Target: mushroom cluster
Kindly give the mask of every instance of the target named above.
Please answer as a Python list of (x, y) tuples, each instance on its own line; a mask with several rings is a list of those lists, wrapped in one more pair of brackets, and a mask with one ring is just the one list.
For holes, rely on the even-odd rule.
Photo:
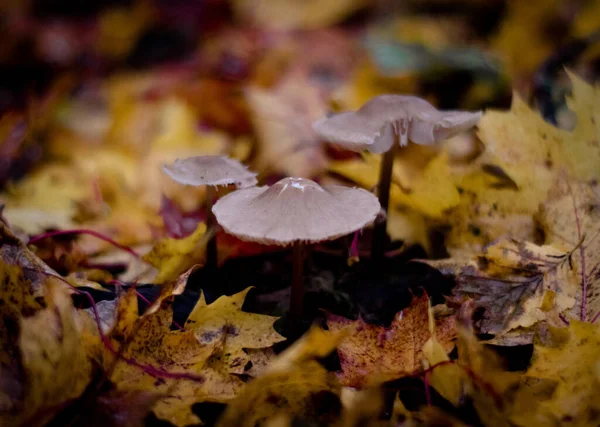
[[(425, 100), (412, 96), (382, 95), (368, 102), (356, 112), (346, 112), (315, 122), (312, 128), (324, 138), (355, 151), (368, 150), (375, 153), (384, 153), (378, 187), (378, 198), (366, 190), (341, 186), (321, 186), (310, 179), (287, 177), (271, 186), (256, 186), (256, 174), (249, 171), (237, 161), (223, 156), (206, 156), (177, 160), (171, 165), (164, 165), (164, 172), (179, 183), (196, 186), (207, 185), (206, 207), (208, 227), (215, 227), (217, 223), (228, 233), (242, 240), (267, 244), (293, 247), (293, 276), (289, 318), (293, 321), (299, 319), (302, 313), (303, 289), (303, 254), (308, 244), (334, 239), (357, 231), (373, 222), (382, 208), (387, 214), (392, 168), (397, 147), (404, 147), (411, 141), (417, 144), (433, 144), (470, 128), (476, 124), (481, 116), (481, 112), (439, 111)], [(387, 223), (383, 221), (375, 228), (372, 255), (375, 259), (382, 255)], [(221, 198), (213, 206), (215, 186), (237, 184), (237, 190)], [(216, 241), (213, 237), (207, 248), (207, 266), (212, 268), (217, 266), (217, 252)]]
[[(293, 278), (291, 290), (289, 318), (293, 322), (301, 317), (303, 297), (303, 265), (306, 245), (334, 239), (359, 230), (373, 222), (380, 210), (379, 202), (373, 194), (363, 189), (335, 185), (322, 186), (308, 179), (291, 177), (285, 178), (270, 186), (256, 186), (256, 175), (234, 160), (219, 156), (203, 156), (174, 161), (172, 165), (164, 166), (164, 172), (179, 183), (190, 185), (207, 185), (207, 227), (214, 226), (218, 223), (226, 232), (242, 240), (274, 245), (293, 247)], [(212, 206), (214, 186), (236, 184), (239, 189), (223, 197)], [(216, 263), (216, 241), (207, 248), (207, 263)], [(210, 255), (209, 251), (214, 251), (214, 255)]]
[(372, 256), (376, 259), (383, 255), (387, 224), (386, 220), (389, 204), (389, 196), (393, 164), (397, 149), (408, 145), (409, 141), (421, 145), (432, 145), (469, 129), (477, 124), (481, 116), (481, 112), (456, 111), (444, 111), (438, 110), (428, 102), (415, 96), (397, 95), (380, 95), (365, 103), (359, 110), (341, 113), (319, 120), (313, 124), (313, 129), (324, 139), (356, 152), (367, 150), (374, 153), (383, 153), (378, 186), (378, 195), (381, 206), (386, 215), (376, 227), (373, 235)]

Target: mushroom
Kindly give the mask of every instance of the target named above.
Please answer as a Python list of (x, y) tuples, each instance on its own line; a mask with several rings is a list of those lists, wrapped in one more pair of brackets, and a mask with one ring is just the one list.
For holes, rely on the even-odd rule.
[(371, 193), (362, 189), (335, 185), (323, 187), (311, 180), (302, 178), (284, 178), (270, 187), (254, 187), (236, 191), (220, 199), (213, 207), (213, 211), (219, 224), (226, 232), (246, 241), (282, 246), (293, 245), (293, 278), (290, 305), (290, 319), (299, 319), (302, 313), (303, 287), (303, 254), (305, 244), (331, 240), (354, 232), (373, 222), (380, 209), (379, 200)]
[[(206, 185), (206, 222), (207, 228), (214, 227), (216, 223), (212, 212), (212, 208), (217, 186), (234, 184), (240, 188), (252, 187), (257, 184), (256, 174), (247, 170), (247, 168), (237, 161), (225, 156), (196, 156), (183, 159), (178, 159), (169, 165), (163, 165), (163, 171), (176, 182), (187, 185), (196, 186)], [(216, 234), (207, 243), (206, 265), (208, 269), (214, 270), (218, 264)]]
[(408, 145), (408, 141), (422, 145), (431, 145), (467, 130), (476, 125), (481, 116), (481, 112), (451, 111), (440, 111), (423, 99), (414, 96), (398, 95), (380, 95), (367, 102), (358, 110), (336, 114), (313, 123), (313, 129), (324, 139), (342, 146), (350, 150), (359, 152), (365, 150), (375, 153), (384, 153), (381, 166), (378, 187), (379, 202), (386, 215), (382, 221), (376, 225), (373, 237), (372, 257), (376, 259), (382, 257), (387, 225), (387, 215), (389, 204), (389, 196), (393, 164), (397, 147), (395, 141), (401, 147)]

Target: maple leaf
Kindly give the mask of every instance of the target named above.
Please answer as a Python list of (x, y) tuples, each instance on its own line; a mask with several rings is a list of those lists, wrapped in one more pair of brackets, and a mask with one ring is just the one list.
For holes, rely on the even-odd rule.
[[(365, 323), (362, 319), (354, 321), (330, 314), (327, 321), (328, 328), (333, 332), (349, 328), (352, 332), (338, 345), (338, 353), (342, 369), (339, 378), (343, 385), (356, 387), (365, 385), (371, 380), (373, 375), (378, 375), (385, 379), (392, 379), (411, 374), (420, 369), (423, 356), (422, 348), (426, 341), (431, 337), (428, 320), (428, 297), (425, 295), (414, 298), (410, 306), (397, 314), (389, 328)], [(450, 351), (453, 347), (454, 330), (455, 320), (453, 315), (437, 320), (437, 330), (436, 335), (446, 350)]]
[[(47, 308), (38, 310), (33, 316), (20, 319), (18, 345), (23, 378), (15, 377), (16, 372), (5, 371), (6, 366), (1, 366), (3, 381), (0, 390), (0, 402), (12, 404), (7, 407), (3, 406), (0, 412), (0, 419), (3, 425), (43, 425), (59, 411), (64, 403), (76, 398), (83, 392), (91, 377), (91, 364), (82, 344), (75, 310), (64, 284), (49, 277), (44, 284), (45, 289), (44, 293)], [(23, 284), (23, 280), (12, 270), (8, 280), (3, 281), (3, 288)], [(10, 285), (11, 279), (16, 281)], [(22, 383), (17, 385), (20, 378)]]
[(150, 252), (144, 255), (143, 259), (159, 270), (154, 282), (160, 284), (174, 280), (183, 272), (204, 259), (206, 244), (213, 234), (214, 230), (207, 232), (205, 223), (199, 223), (195, 231), (191, 234), (180, 239), (168, 237), (156, 242)]
[(323, 368), (316, 360), (332, 352), (339, 343), (344, 334), (339, 332), (324, 331), (314, 325), (307, 333), (277, 357), (267, 368), (260, 377), (249, 383), (237, 397), (231, 401), (217, 424), (222, 427), (235, 426), (253, 426), (282, 416), (286, 419), (298, 418), (312, 420), (318, 419), (322, 422), (333, 421), (324, 414), (319, 414), (314, 408), (328, 396), (338, 396), (340, 392), (340, 385), (335, 376)]
[(455, 175), (454, 182), (461, 190), (461, 203), (448, 219), (460, 225), (448, 241), (450, 252), (464, 251), (463, 244), (468, 243), (475, 253), (487, 244), (501, 237), (507, 237), (533, 241), (535, 237), (535, 225), (530, 219), (538, 210), (540, 204), (546, 200), (549, 190), (555, 186), (560, 175), (566, 172), (571, 179), (587, 180), (600, 179), (600, 126), (600, 90), (586, 83), (576, 76), (569, 74), (572, 85), (572, 97), (568, 99), (568, 105), (577, 117), (577, 123), (572, 132), (557, 128), (546, 122), (517, 95), (513, 94), (513, 102), (510, 111), (486, 110), (478, 125), (479, 135), (485, 146), (485, 151), (468, 170)]
[(597, 325), (573, 320), (567, 328), (556, 328), (548, 327), (540, 332), (534, 346), (534, 352), (531, 365), (525, 374), (532, 377), (553, 380), (557, 385), (550, 399), (544, 403), (547, 409), (563, 422), (568, 422), (573, 425), (597, 425), (600, 421), (600, 406), (597, 399), (600, 388), (600, 367), (597, 362), (600, 358), (600, 331)]
[(583, 321), (593, 321), (600, 314), (600, 188), (596, 181), (589, 182), (571, 181), (565, 178), (560, 180), (558, 184), (550, 193), (548, 199), (541, 207), (538, 218), (546, 234), (546, 243), (557, 247), (568, 248), (571, 254), (569, 260), (578, 284), (577, 301), (570, 313), (573, 317)]
[[(515, 425), (524, 427), (534, 425), (555, 425), (556, 419), (542, 407), (530, 387), (523, 383), (519, 373), (505, 371), (498, 355), (478, 341), (469, 327), (459, 324), (457, 328), (457, 337), (458, 359), (452, 362), (440, 357), (441, 350), (435, 350), (436, 343), (430, 343), (426, 351), (429, 363), (433, 365), (427, 372), (430, 383), (443, 396), (458, 407), (467, 396), (471, 399), (483, 425), (490, 426)], [(460, 317), (465, 318), (464, 312), (474, 310), (474, 304), (467, 302)]]
[(152, 390), (161, 396), (152, 408), (159, 418), (165, 419), (179, 426), (200, 422), (191, 410), (191, 405), (220, 392), (213, 383), (214, 391), (207, 387), (207, 379), (203, 371), (208, 358), (213, 354), (220, 343), (216, 342), (211, 345), (201, 345), (191, 331), (171, 331), (172, 309), (166, 300), (160, 310), (142, 317), (138, 313), (136, 290), (132, 289), (118, 301), (117, 311), (117, 323), (108, 337), (115, 348), (119, 350), (119, 356), (104, 348), (99, 360), (106, 371), (110, 372), (110, 379), (121, 392), (147, 391)]
[[(392, 205), (403, 205), (432, 218), (440, 218), (445, 211), (456, 206), (459, 201), (459, 194), (451, 179), (447, 156), (443, 154), (437, 155), (431, 153), (432, 148), (410, 144), (405, 152), (401, 150), (397, 159), (394, 164), (392, 187), (390, 196)], [(380, 157), (369, 153), (364, 153), (361, 159), (331, 162), (329, 170), (359, 184), (365, 188), (374, 188), (378, 181)]]
[[(94, 323), (88, 319), (85, 328), (88, 333), (83, 342), (90, 353), (106, 371), (112, 373), (110, 378), (120, 392), (131, 392), (137, 390), (151, 390), (159, 395), (153, 409), (156, 415), (179, 426), (199, 422), (190, 407), (196, 402), (209, 401), (226, 401), (236, 396), (244, 384), (237, 374), (256, 375), (267, 365), (274, 355), (265, 349), (284, 338), (271, 329), (276, 317), (242, 312), (241, 307), (249, 289), (230, 297), (224, 296), (208, 306), (202, 296), (187, 320), (184, 330), (171, 330), (172, 320), (171, 297), (182, 293), (193, 268), (176, 280), (164, 285), (159, 296), (143, 314), (139, 314), (136, 294), (134, 288), (119, 298), (116, 305), (109, 306), (107, 312), (111, 327), (104, 330), (112, 348), (108, 348), (101, 340)], [(250, 371), (249, 360), (254, 370)]]
[(251, 359), (252, 353), (245, 353), (243, 349), (257, 349), (266, 348), (285, 339), (272, 328), (277, 317), (245, 312), (241, 310), (247, 294), (252, 287), (231, 296), (222, 296), (207, 306), (203, 293), (185, 323), (185, 328), (193, 332), (201, 344), (209, 345), (217, 341), (223, 341), (222, 351), (223, 355), (222, 362), (233, 373), (240, 373)]
[(447, 275), (455, 277), (457, 285), (453, 290), (453, 295), (459, 299), (473, 298), (476, 304), (484, 309), (483, 317), (477, 325), (481, 332), (500, 336), (513, 329), (530, 327), (542, 320), (553, 320), (560, 324), (559, 314), (573, 306), (578, 287), (577, 281), (569, 262), (571, 253), (557, 249), (551, 246), (539, 246), (532, 243), (512, 240), (501, 240), (485, 249), (481, 255), (465, 260), (451, 258), (443, 260), (423, 261)]

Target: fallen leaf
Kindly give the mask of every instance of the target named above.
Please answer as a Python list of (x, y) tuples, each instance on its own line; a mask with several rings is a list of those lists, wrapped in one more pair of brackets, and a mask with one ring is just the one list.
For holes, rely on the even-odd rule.
[(182, 273), (195, 264), (202, 263), (204, 260), (206, 244), (213, 234), (214, 231), (207, 232), (205, 223), (199, 223), (195, 231), (186, 237), (178, 239), (169, 237), (156, 242), (150, 252), (144, 255), (143, 259), (159, 270), (155, 280), (156, 284), (162, 284), (166, 282), (174, 280)]
[(251, 359), (252, 353), (245, 353), (242, 349), (258, 349), (270, 347), (277, 342), (285, 339), (274, 330), (273, 325), (277, 317), (245, 312), (241, 310), (246, 296), (252, 287), (247, 289), (232, 296), (222, 296), (208, 306), (205, 301), (203, 294), (189, 316), (184, 328), (193, 332), (198, 340), (203, 345), (210, 345), (216, 342), (223, 342), (221, 363), (227, 367), (231, 372), (240, 373)]
[(525, 374), (532, 377), (551, 380), (556, 382), (557, 386), (549, 400), (544, 403), (550, 412), (563, 422), (567, 422), (572, 425), (597, 425), (600, 421), (600, 406), (597, 401), (597, 396), (600, 391), (600, 371), (598, 363), (600, 356), (600, 329), (595, 325), (573, 320), (567, 328), (560, 329), (547, 327), (543, 336), (535, 341), (534, 352), (531, 365)]
[(490, 181), (490, 175), (484, 169), (462, 177), (459, 184), (462, 188), (476, 192), (479, 203), (491, 205), (495, 204), (500, 212), (536, 213), (540, 203), (544, 201), (549, 191), (554, 185), (561, 170), (566, 170), (573, 178), (587, 180), (600, 179), (600, 130), (595, 123), (600, 113), (600, 91), (571, 74), (573, 94), (569, 101), (570, 108), (577, 113), (577, 126), (571, 131), (559, 129), (544, 121), (540, 115), (526, 104), (517, 94), (513, 94), (513, 101), (510, 111), (506, 112), (487, 110), (479, 122), (479, 135), (485, 146), (485, 153), (478, 161), (484, 166), (500, 171), (513, 181), (516, 187), (495, 188)]
[(464, 260), (451, 258), (424, 262), (438, 269), (445, 275), (453, 276), (457, 283), (452, 293), (458, 299), (473, 298), (477, 306), (484, 309), (483, 316), (477, 325), (482, 333), (501, 335), (516, 328), (527, 328), (541, 321), (550, 320), (559, 323), (558, 315), (573, 306), (578, 286), (574, 273), (569, 263), (570, 253), (551, 246), (539, 246), (531, 243), (512, 240), (501, 240), (485, 249), (479, 256)]
[[(165, 419), (180, 427), (201, 421), (192, 413), (191, 406), (197, 402), (208, 400), (211, 395), (221, 393), (216, 384), (211, 384), (215, 389), (208, 388), (203, 370), (209, 358), (222, 342), (216, 341), (211, 345), (201, 345), (191, 331), (171, 331), (172, 309), (168, 303), (154, 313), (141, 317), (138, 314), (136, 291), (132, 289), (118, 301), (117, 313), (117, 324), (108, 337), (119, 352), (118, 359), (111, 351), (104, 349), (102, 364), (111, 374), (110, 378), (120, 392), (152, 391), (159, 394), (160, 398), (152, 409), (159, 418)], [(227, 387), (227, 383), (220, 386)]]
[(63, 405), (80, 396), (91, 378), (91, 365), (81, 341), (80, 332), (75, 319), (76, 313), (69, 294), (61, 283), (49, 278), (45, 283), (45, 299), (47, 308), (36, 312), (33, 316), (21, 319), (19, 327), (19, 346), (24, 380), (19, 389), (11, 388), (7, 390), (0, 390), (0, 394), (10, 397), (17, 390), (23, 392), (18, 405), (0, 412), (0, 419), (3, 425), (44, 425), (60, 410)]
[(329, 332), (313, 326), (309, 331), (289, 348), (277, 357), (261, 376), (248, 384), (238, 396), (231, 402), (217, 424), (222, 427), (235, 426), (253, 426), (277, 417), (296, 418), (328, 424), (340, 415), (331, 406), (335, 401), (339, 401), (340, 386), (334, 375), (323, 368), (316, 360), (326, 355), (335, 349), (342, 334)]
[(600, 312), (600, 188), (596, 181), (589, 182), (571, 181), (564, 176), (555, 188), (551, 191), (547, 201), (542, 205), (538, 218), (545, 232), (547, 244), (569, 249), (569, 264), (573, 271), (577, 285), (577, 300), (570, 313), (572, 317), (585, 321), (593, 321)]
[[(355, 321), (329, 314), (327, 322), (328, 328), (334, 332), (346, 329), (351, 331), (347, 337), (343, 339), (338, 348), (338, 353), (342, 369), (339, 375), (340, 381), (345, 386), (357, 387), (367, 385), (376, 375), (380, 380), (399, 378), (413, 373), (422, 368), (421, 362), (424, 358), (423, 351), (423, 345), (431, 336), (428, 326), (428, 296), (424, 296), (415, 298), (410, 306), (397, 314), (389, 328), (367, 324), (361, 319)], [(448, 352), (453, 346), (455, 320), (452, 315), (436, 321), (437, 325), (436, 335)]]
[[(421, 148), (409, 144), (407, 153), (402, 154), (394, 164), (392, 189), (390, 195), (391, 206), (401, 206), (408, 207), (420, 213), (433, 218), (441, 218), (446, 211), (458, 205), (459, 201), (459, 194), (451, 176), (447, 156), (443, 154), (431, 158), (431, 153), (422, 152)], [(368, 189), (374, 188), (378, 182), (380, 157), (369, 153), (365, 153), (362, 160), (337, 161), (330, 164), (329, 170), (363, 186)]]

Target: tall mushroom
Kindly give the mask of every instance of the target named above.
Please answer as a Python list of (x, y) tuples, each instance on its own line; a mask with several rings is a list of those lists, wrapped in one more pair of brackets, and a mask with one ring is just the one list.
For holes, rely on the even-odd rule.
[(380, 95), (367, 102), (359, 110), (337, 114), (320, 120), (313, 123), (313, 128), (322, 138), (351, 150), (359, 152), (365, 150), (375, 153), (384, 153), (381, 166), (378, 185), (378, 195), (380, 203), (386, 215), (386, 219), (376, 225), (373, 238), (372, 256), (376, 259), (382, 257), (387, 225), (387, 215), (389, 204), (389, 196), (393, 164), (397, 148), (396, 141), (400, 147), (408, 146), (408, 141), (422, 145), (431, 145), (467, 130), (476, 125), (481, 116), (481, 112), (451, 111), (439, 111), (428, 102), (415, 96), (397, 95)]
[[(206, 224), (208, 229), (216, 224), (212, 209), (217, 187), (221, 185), (229, 185), (234, 184), (240, 188), (252, 187), (257, 184), (256, 174), (247, 170), (247, 168), (237, 161), (225, 156), (196, 156), (183, 159), (177, 159), (172, 164), (163, 166), (163, 171), (176, 182), (187, 185), (196, 186), (206, 186)], [(210, 270), (215, 270), (218, 261), (216, 237), (216, 233), (207, 244), (206, 266)]]
[(377, 198), (366, 190), (342, 186), (321, 186), (312, 180), (301, 178), (284, 178), (270, 187), (254, 187), (236, 191), (220, 199), (212, 208), (218, 222), (226, 232), (246, 241), (284, 246), (293, 245), (293, 278), (290, 305), (290, 318), (294, 320), (299, 319), (302, 313), (303, 291), (302, 281), (303, 275), (303, 253), (304, 245), (334, 239), (356, 231), (373, 222), (380, 208)]

